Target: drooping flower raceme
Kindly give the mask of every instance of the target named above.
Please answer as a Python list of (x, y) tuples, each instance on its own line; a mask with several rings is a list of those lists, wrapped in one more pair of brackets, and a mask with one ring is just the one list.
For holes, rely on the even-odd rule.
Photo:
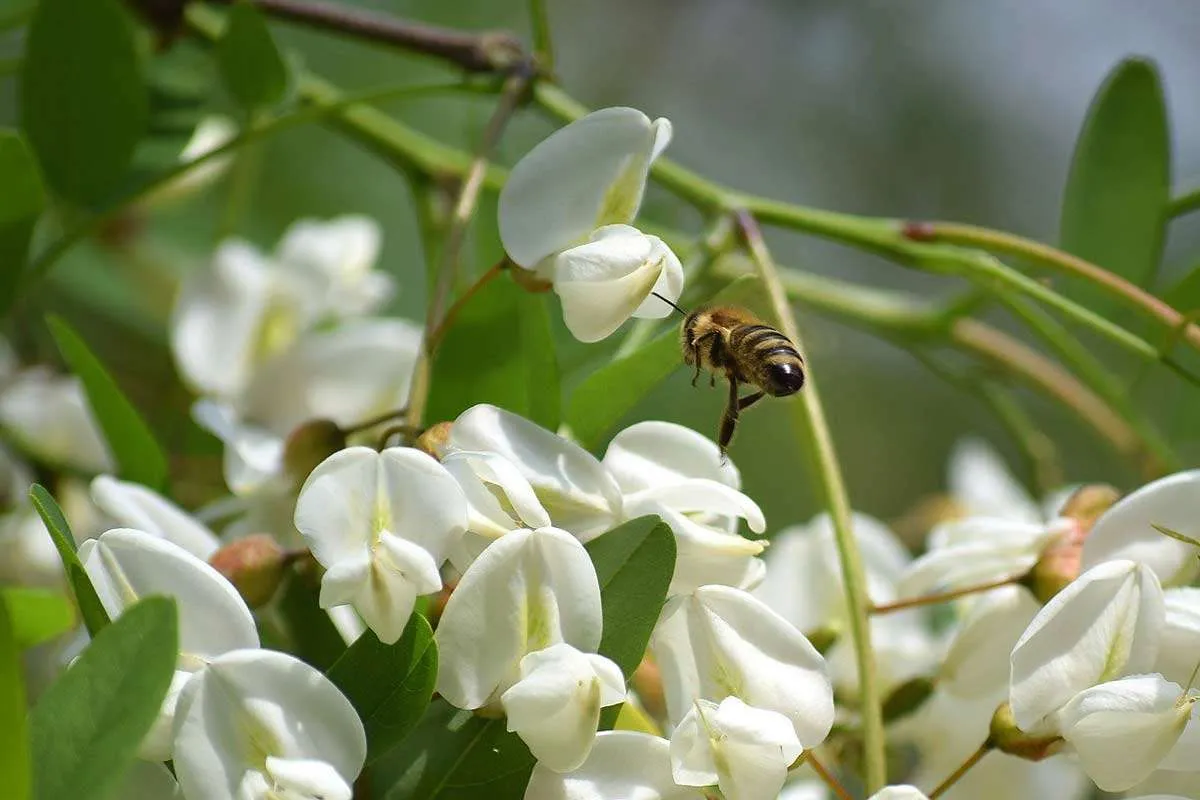
[(236, 589), (211, 566), (170, 541), (145, 532), (128, 529), (113, 529), (83, 543), (79, 550), (79, 556), (105, 610), (113, 619), (141, 598), (152, 595), (165, 595), (177, 599), (180, 650), (175, 674), (158, 719), (142, 744), (141, 752), (144, 758), (162, 761), (171, 757), (170, 731), (179, 695), (194, 673), (213, 659), (233, 650), (258, 647), (259, 641), (254, 619)]
[(384, 644), (395, 642), (403, 632), (418, 596), (435, 592), (442, 586), (439, 570), (467, 523), (466, 501), (454, 479), (435, 459), (413, 448), (390, 448), (380, 452), (364, 447), (351, 447), (329, 456), (310, 475), (299, 492), (294, 522), (325, 569), (319, 601), (323, 609), (350, 603)]
[(351, 786), (366, 758), (366, 738), (363, 725), (351, 704), (323, 674), (291, 655), (265, 650), (237, 650), (214, 659), (187, 683), (180, 695), (173, 729), (175, 770), (187, 800), (279, 800), (351, 800)]
[(598, 733), (590, 755), (578, 768), (568, 773), (555, 772), (541, 764), (535, 766), (524, 796), (524, 800), (622, 800), (626, 798), (641, 800), (701, 800), (705, 796), (696, 788), (676, 785), (672, 774), (668, 740), (645, 733), (619, 730)]
[(568, 533), (554, 528), (511, 531), (488, 546), (466, 571), (449, 600), (435, 632), (439, 654), (438, 692), (456, 708), (478, 709), (498, 702), (508, 715), (508, 727), (520, 735), (540, 762), (557, 771), (570, 771), (585, 762), (593, 744), (600, 708), (624, 699), (624, 679), (616, 665), (594, 653), (600, 642), (602, 624), (600, 592), (595, 570), (582, 545)]
[(661, 318), (673, 312), (670, 304), (650, 295), (655, 291), (673, 303), (682, 291), (683, 275), (678, 259), (661, 240), (630, 227), (641, 203), (650, 164), (670, 142), (671, 128), (667, 119), (652, 121), (638, 110), (618, 107), (599, 110), (560, 129), (536, 146), (515, 166), (498, 200), (501, 241), (513, 263), (551, 280), (562, 301), (566, 326), (580, 341), (592, 342), (605, 338), (631, 316)]

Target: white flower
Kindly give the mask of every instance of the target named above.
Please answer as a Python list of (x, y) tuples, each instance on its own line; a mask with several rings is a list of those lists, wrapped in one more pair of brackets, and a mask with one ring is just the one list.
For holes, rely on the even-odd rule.
[(1178, 684), (1166, 681), (1160, 675), (1137, 675), (1087, 688), (1074, 697), (1061, 711), (1059, 721), (1061, 734), (1077, 755), (1084, 770), (1100, 789), (1111, 792), (1128, 790), (1143, 780), (1161, 763), (1178, 740), (1188, 722), (1194, 699), (1188, 699)]
[(380, 452), (364, 447), (351, 447), (334, 454), (321, 463), (305, 481), (296, 503), (295, 524), (326, 571), (322, 579), (320, 604), (324, 608), (350, 603), (385, 644), (397, 641), (412, 613), (417, 596), (438, 591), (442, 586), (439, 569), (455, 541), (467, 526), (467, 504), (455, 480), (435, 459), (413, 448), (391, 448)]
[(185, 511), (157, 493), (138, 484), (122, 481), (107, 475), (101, 475), (93, 479), (90, 487), (92, 500), (99, 509), (121, 527), (137, 529), (172, 542), (198, 558), (207, 561), (220, 546), (220, 541), (212, 531)]
[(501, 241), (510, 258), (519, 266), (532, 270), (553, 255), (585, 241), (595, 229), (611, 224), (627, 224), (634, 219), (641, 201), (650, 164), (665, 149), (671, 138), (671, 125), (666, 119), (650, 120), (644, 113), (630, 108), (617, 107), (598, 110), (566, 126), (539, 143), (514, 166), (499, 198), (499, 224)]
[(648, 489), (680, 483), (693, 479), (709, 479), (733, 489), (741, 489), (741, 475), (731, 460), (722, 456), (715, 442), (685, 426), (665, 421), (643, 421), (623, 429), (612, 438), (602, 460), (603, 466), (612, 474), (623, 493), (632, 494)]
[(31, 368), (20, 372), (0, 390), (0, 425), (21, 449), (36, 458), (54, 466), (75, 468), (90, 474), (112, 470), (112, 458), (87, 401), (80, 382), (76, 377), (57, 376), (42, 368)]
[(1154, 671), (1161, 673), (1166, 679), (1183, 684), (1188, 682), (1200, 658), (1200, 588), (1182, 587), (1165, 590), (1164, 594), (1165, 608), (1165, 621), (1160, 644), (1158, 658), (1154, 666)]
[(1069, 519), (1059, 518), (1047, 523), (1030, 523), (997, 518), (969, 518), (943, 523), (931, 533), (928, 551), (912, 563), (900, 581), (898, 589), (902, 597), (914, 597), (936, 590), (945, 591), (1021, 577), (1033, 568), (1045, 550), (1068, 535), (1075, 523)]
[(749, 706), (736, 697), (726, 697), (719, 705), (704, 699), (697, 699), (672, 734), (670, 749), (673, 774), (677, 783), (690, 786), (718, 785), (726, 800), (775, 800), (786, 779), (788, 767), (802, 752), (803, 748), (787, 718), (776, 712)]
[(1195, 538), (1200, 535), (1200, 469), (1178, 473), (1153, 481), (1118, 501), (1096, 521), (1083, 545), (1082, 568), (1086, 569), (1104, 561), (1114, 559), (1127, 559), (1144, 563), (1155, 572), (1164, 586), (1187, 584), (1197, 573), (1198, 558), (1196, 548), (1162, 534), (1153, 527), (1157, 525)]
[(604, 656), (580, 652), (566, 643), (559, 643), (524, 656), (520, 663), (520, 679), (502, 694), (501, 702), (507, 717), (507, 729), (517, 733), (540, 763), (555, 771), (568, 772), (580, 767), (588, 757), (596, 734), (601, 708), (622, 702), (625, 697), (625, 681), (619, 667)]
[(189, 681), (180, 695), (174, 727), (174, 765), (181, 788), (188, 800), (227, 800), (234, 797), (250, 800), (350, 800), (352, 783), (366, 760), (366, 739), (362, 723), (350, 703), (323, 674), (290, 655), (266, 650), (237, 650), (215, 659)]
[(957, 629), (938, 673), (937, 682), (940, 688), (957, 696), (967, 698), (993, 695), (1006, 687), (1010, 676), (1009, 655), (1040, 607), (1028, 590), (1021, 586), (1009, 585), (979, 595), (968, 608)]
[(886, 787), (872, 795), (868, 800), (929, 800), (925, 794), (915, 787), (910, 785), (896, 785)]
[(1068, 585), (1039, 611), (1011, 652), (1010, 702), (1015, 722), (1023, 731), (1033, 734), (1056, 731), (1056, 713), (1083, 690), (1125, 675), (1149, 671), (1156, 658), (1165, 617), (1163, 594), (1155, 574), (1142, 564), (1122, 560), (1106, 562), (1092, 568)]
[(568, 774), (560, 774), (540, 764), (535, 767), (525, 792), (524, 800), (702, 800), (704, 795), (694, 788), (676, 786), (672, 775), (668, 741), (646, 733), (627, 731), (608, 731), (597, 734), (591, 753), (581, 766)]
[(956, 444), (950, 458), (948, 474), (948, 487), (951, 495), (966, 517), (988, 517), (1032, 524), (1040, 523), (1057, 513), (1058, 507), (1049, 508), (1049, 514), (1033, 500), (1023, 486), (1013, 477), (1000, 457), (984, 440), (972, 437), (960, 441)]
[(780, 713), (792, 722), (800, 744), (809, 749), (823, 741), (832, 726), (834, 715), (832, 691), (824, 659), (797, 629), (746, 592), (726, 586), (706, 586), (668, 601), (651, 640), (651, 649), (662, 672), (664, 690), (670, 719), (678, 724), (698, 697), (718, 701), (732, 695), (755, 707)]
[(647, 235), (628, 225), (608, 225), (593, 232), (589, 241), (558, 254), (554, 262), (553, 285), (562, 303), (564, 321), (569, 331), (581, 342), (595, 342), (606, 338), (632, 316), (651, 319), (667, 317), (675, 309), (661, 298), (675, 302), (682, 292), (684, 278), (681, 262), (667, 245), (656, 236)]
[(141, 598), (155, 594), (176, 598), (179, 619), (179, 654), (175, 674), (159, 717), (141, 747), (142, 756), (151, 760), (165, 760), (171, 757), (170, 731), (178, 695), (195, 671), (222, 654), (242, 648), (256, 648), (260, 644), (254, 618), (235, 588), (211, 566), (171, 542), (148, 533), (129, 529), (113, 529), (83, 543), (79, 549), (79, 556), (105, 610), (114, 619)]
[(439, 654), (438, 692), (456, 708), (477, 709), (496, 700), (519, 679), (521, 660), (527, 655), (563, 641), (583, 653), (594, 653), (599, 646), (602, 624), (599, 583), (593, 566), (583, 547), (572, 535), (554, 528), (510, 532), (490, 545), (464, 574), (447, 603), (436, 632)]
[(568, 531), (584, 542), (613, 528), (623, 520), (621, 492), (613, 477), (592, 455), (576, 444), (556, 435), (517, 415), (490, 405), (481, 404), (464, 411), (451, 426), (447, 452), (490, 452), (502, 457), (515, 467), (530, 486), (555, 527)]
[(360, 215), (346, 215), (327, 220), (301, 219), (291, 225), (278, 245), (276, 257), (286, 269), (295, 271), (301, 279), (309, 282), (312, 296), (321, 298), (319, 305), (322, 312), (338, 317), (345, 317), (369, 314), (381, 307), (395, 292), (393, 279), (389, 275), (373, 270), (380, 252), (382, 235), (379, 224), (371, 218)]

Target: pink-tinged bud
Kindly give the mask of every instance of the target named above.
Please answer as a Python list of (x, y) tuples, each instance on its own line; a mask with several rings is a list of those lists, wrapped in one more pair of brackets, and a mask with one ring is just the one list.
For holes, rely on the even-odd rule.
[(335, 453), (347, 448), (346, 433), (333, 421), (325, 419), (315, 419), (301, 424), (290, 433), (285, 443), (283, 460), (286, 474), (296, 485), (301, 484), (314, 469), (324, 460)]
[(656, 662), (651, 657), (644, 657), (634, 672), (631, 683), (644, 709), (649, 716), (656, 719), (665, 719), (667, 715), (667, 709), (661, 671)]
[(419, 436), (414, 444), (416, 448), (439, 460), (446, 452), (452, 426), (452, 422), (439, 422), (430, 427)]
[(262, 606), (271, 600), (282, 581), (287, 555), (274, 539), (269, 534), (255, 534), (223, 546), (211, 558), (209, 563), (231, 582), (251, 608)]
[(1046, 550), (1027, 578), (1027, 583), (1034, 594), (1043, 604), (1080, 575), (1083, 545), (1095, 521), (1120, 498), (1119, 492), (1113, 487), (1103, 484), (1092, 484), (1081, 487), (1069, 497), (1059, 514), (1075, 523), (1066, 537)]
[(1017, 726), (1009, 703), (1004, 703), (998, 707), (992, 718), (987, 745), (991, 748), (1030, 761), (1037, 762), (1055, 754), (1061, 750), (1064, 744), (1063, 739), (1056, 735), (1048, 735), (1034, 736), (1026, 733)]

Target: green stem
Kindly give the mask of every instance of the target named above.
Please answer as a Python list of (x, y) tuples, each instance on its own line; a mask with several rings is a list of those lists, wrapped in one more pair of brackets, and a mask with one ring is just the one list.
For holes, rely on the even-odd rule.
[[(878, 791), (886, 784), (886, 745), (882, 713), (883, 700), (873, 653), (868, 612), (870, 606), (862, 557), (851, 524), (851, 508), (831, 434), (809, 362), (805, 387), (789, 407), (796, 410), (797, 430), (810, 432), (805, 443), (810, 445), (825, 502), (833, 525), (846, 598), (850, 630), (859, 680), (866, 788), (869, 794)], [(778, 271), (755, 220), (748, 212), (738, 212), (738, 225), (768, 294), (772, 309), (781, 330), (803, 355), (803, 344)]]
[(553, 73), (555, 61), (555, 55), (547, 5), (547, 0), (529, 0), (529, 12), (533, 34), (534, 54), (541, 72), (548, 75)]
[(992, 750), (991, 742), (986, 742), (975, 751), (949, 776), (929, 794), (930, 800), (937, 800), (946, 792), (984, 757)]
[(1173, 198), (1168, 205), (1167, 210), (1168, 218), (1172, 218), (1179, 217), (1200, 209), (1200, 186), (1197, 186)]

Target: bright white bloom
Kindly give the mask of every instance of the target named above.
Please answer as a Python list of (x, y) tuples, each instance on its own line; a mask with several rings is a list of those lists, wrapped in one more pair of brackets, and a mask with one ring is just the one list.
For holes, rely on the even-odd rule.
[(937, 675), (938, 687), (962, 698), (990, 696), (1007, 687), (1010, 674), (1009, 654), (1041, 607), (1029, 591), (1022, 586), (1008, 585), (982, 594), (969, 606), (958, 627)]
[(391, 280), (370, 270), (380, 247), (378, 225), (363, 217), (344, 217), (325, 222), (302, 220), (287, 231), (276, 255), (270, 258), (240, 239), (226, 241), (218, 248), (209, 267), (192, 273), (182, 286), (174, 311), (171, 329), (171, 346), (183, 377), (202, 393), (229, 400), (237, 397), (266, 358), (285, 350), (321, 320), (371, 312), (391, 295)]
[(523, 800), (702, 800), (703, 794), (695, 788), (677, 786), (672, 776), (668, 741), (646, 733), (626, 731), (608, 731), (597, 734), (591, 753), (579, 768), (567, 774), (556, 773), (539, 763), (534, 769)]
[(41, 368), (31, 368), (18, 373), (0, 391), (0, 425), (22, 450), (51, 465), (69, 467), (90, 473), (106, 472), (112, 470), (112, 460), (99, 428), (89, 407), (80, 382), (76, 377), (59, 376)]
[(676, 539), (676, 565), (669, 593), (687, 593), (702, 585), (723, 584), (746, 588), (759, 584), (766, 568), (758, 557), (767, 544), (744, 538), (737, 533), (739, 519), (745, 519), (753, 532), (765, 531), (765, 520), (759, 506), (740, 491), (740, 475), (730, 461), (723, 461), (716, 444), (692, 430), (672, 423), (654, 421), (638, 423), (618, 433), (611, 442), (601, 464), (613, 475), (624, 496), (624, 510), (627, 518), (656, 513), (671, 527)]
[[(446, 453), (465, 451), (493, 453), (505, 459), (519, 471), (556, 527), (569, 532), (585, 542), (613, 528), (623, 520), (621, 492), (612, 475), (589, 453), (578, 445), (544, 429), (518, 415), (490, 405), (481, 404), (464, 411), (452, 424)], [(506, 482), (503, 491), (517, 497), (525, 490), (515, 482)]]
[(823, 741), (832, 726), (834, 715), (832, 691), (824, 660), (804, 636), (780, 616), (744, 591), (725, 586), (706, 586), (668, 601), (651, 640), (651, 649), (662, 673), (669, 718), (677, 725), (698, 697), (718, 701), (732, 695), (759, 709), (778, 712), (791, 721), (801, 746), (811, 748)]
[(929, 800), (925, 794), (915, 787), (910, 785), (897, 785), (886, 787), (872, 795), (868, 800)]
[(177, 545), (149, 533), (128, 529), (113, 529), (83, 543), (79, 549), (79, 556), (105, 610), (112, 619), (143, 597), (161, 595), (173, 597), (177, 604), (179, 623), (179, 654), (175, 674), (158, 719), (142, 744), (141, 753), (145, 759), (162, 761), (171, 757), (170, 729), (179, 693), (195, 672), (214, 658), (239, 648), (258, 648), (259, 640), (253, 616), (233, 585), (209, 565)]
[(1200, 469), (1178, 473), (1149, 483), (1118, 501), (1097, 520), (1084, 543), (1081, 566), (1085, 569), (1110, 559), (1127, 559), (1144, 563), (1158, 575), (1159, 581), (1168, 586), (1186, 584), (1197, 574), (1198, 559), (1196, 548), (1162, 534), (1152, 526), (1157, 525), (1194, 538), (1200, 537)]
[(198, 558), (207, 561), (220, 546), (220, 541), (212, 531), (188, 513), (161, 495), (139, 484), (119, 480), (102, 474), (93, 479), (90, 487), (92, 500), (99, 509), (120, 527), (137, 529), (172, 542)]
[(1177, 743), (1188, 722), (1195, 699), (1188, 699), (1178, 684), (1166, 681), (1160, 675), (1137, 675), (1087, 688), (1074, 697), (1062, 710), (1059, 716), (1060, 733), (1077, 755), (1084, 770), (1099, 788), (1112, 793), (1130, 789), (1153, 772)]
[(718, 704), (704, 699), (696, 699), (673, 733), (670, 746), (672, 768), (675, 781), (682, 785), (702, 787), (717, 784), (726, 800), (774, 800), (785, 782), (788, 766), (804, 751), (794, 729), (786, 717), (776, 712), (750, 706), (731, 695)]
[(366, 738), (362, 723), (350, 703), (323, 674), (290, 655), (266, 650), (237, 650), (215, 659), (189, 681), (180, 695), (174, 728), (174, 763), (179, 783), (188, 800), (279, 800), (350, 800), (352, 783), (366, 761)]
[(1059, 518), (1047, 523), (1029, 523), (997, 518), (969, 518), (944, 523), (931, 532), (928, 551), (911, 564), (898, 585), (902, 597), (916, 597), (936, 590), (945, 591), (1021, 577), (1033, 568), (1043, 553), (1070, 533), (1075, 523), (1069, 519)]
[(488, 546), (463, 576), (448, 601), (435, 634), (439, 653), (437, 691), (457, 708), (476, 709), (494, 702), (521, 678), (521, 663), (525, 656), (563, 641), (582, 653), (596, 653), (602, 630), (600, 591), (594, 567), (582, 545), (567, 532), (553, 528), (509, 532)]
[(500, 697), (507, 719), (507, 729), (519, 735), (539, 762), (551, 770), (569, 772), (581, 766), (588, 757), (596, 734), (601, 708), (623, 702), (625, 695), (625, 681), (619, 667), (604, 656), (581, 652), (562, 642), (527, 655), (520, 661), (520, 679)]
[(295, 510), (295, 524), (326, 571), (322, 579), (320, 602), (323, 609), (350, 603), (383, 643), (393, 643), (400, 637), (413, 609), (417, 596), (438, 591), (442, 585), (438, 570), (467, 524), (467, 505), (456, 481), (435, 459), (413, 448), (389, 448), (381, 452), (365, 447), (351, 447), (334, 454), (318, 465), (301, 487)]
[(564, 323), (579, 341), (595, 342), (606, 338), (631, 317), (655, 319), (666, 317), (674, 311), (673, 307), (652, 292), (672, 302), (678, 300), (683, 288), (684, 278), (682, 266), (677, 256), (660, 238), (645, 234), (628, 225), (607, 225), (594, 231), (589, 241), (558, 254), (554, 262), (553, 285), (562, 302)]
[(586, 241), (593, 231), (608, 224), (628, 224), (637, 216), (651, 162), (667, 147), (671, 137), (671, 125), (666, 119), (650, 120), (645, 114), (632, 108), (616, 107), (598, 110), (558, 130), (527, 153), (513, 168), (499, 198), (499, 224), (501, 241), (510, 258), (519, 266), (534, 270), (551, 256)]
[(1032, 524), (1040, 523), (1057, 513), (1058, 507), (1049, 508), (1049, 514), (1033, 500), (1025, 489), (1012, 475), (1003, 461), (991, 446), (981, 439), (972, 437), (961, 440), (955, 445), (949, 461), (948, 480), (949, 492), (965, 517), (988, 517)]
[(1164, 595), (1166, 613), (1158, 657), (1153, 670), (1160, 673), (1167, 679), (1182, 684), (1188, 683), (1200, 659), (1200, 588), (1182, 587), (1165, 590)]
[(1057, 730), (1056, 713), (1079, 693), (1091, 687), (1126, 675), (1147, 672), (1155, 662), (1165, 615), (1163, 593), (1155, 574), (1145, 565), (1117, 559), (1091, 568), (1061, 591), (1040, 610), (1012, 650), (1010, 700), (1015, 721), (1021, 729), (1034, 735)]

